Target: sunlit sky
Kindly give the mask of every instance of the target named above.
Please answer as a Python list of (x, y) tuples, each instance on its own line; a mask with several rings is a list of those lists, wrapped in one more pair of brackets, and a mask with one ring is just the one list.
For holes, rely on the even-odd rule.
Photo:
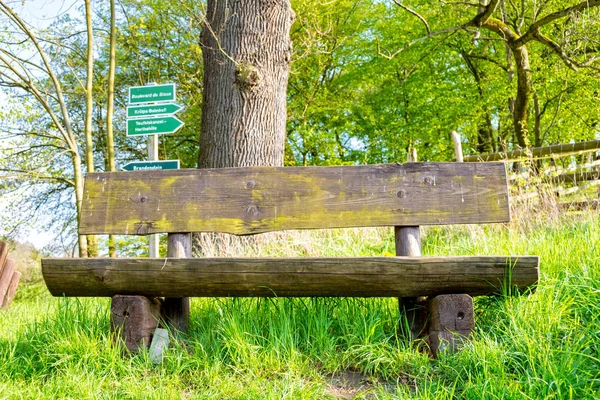
[[(78, 6), (77, 1), (73, 0), (19, 0), (17, 1), (8, 1), (7, 4), (24, 20), (33, 28), (42, 29), (51, 24), (56, 17), (69, 13), (75, 13)], [(41, 248), (48, 244), (52, 237), (47, 232), (32, 229), (16, 239), (25, 242), (30, 242), (37, 248)], [(7, 95), (0, 90), (0, 108), (7, 99)], [(0, 210), (2, 207), (2, 199), (0, 199)]]
[(8, 3), (24, 19), (34, 27), (41, 28), (50, 24), (57, 17), (71, 12), (75, 12), (77, 7), (77, 1), (73, 0), (20, 0), (18, 1), (12, 1)]

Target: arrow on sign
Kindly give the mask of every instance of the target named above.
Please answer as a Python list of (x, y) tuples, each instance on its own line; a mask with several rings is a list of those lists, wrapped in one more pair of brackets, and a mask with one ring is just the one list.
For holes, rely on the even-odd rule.
[(151, 105), (137, 106), (133, 106), (127, 107), (127, 118), (155, 117), (160, 116), (171, 115), (181, 111), (184, 107), (178, 104), (174, 103), (167, 103), (169, 104)]
[(122, 170), (130, 171), (147, 170), (170, 170), (179, 169), (180, 161), (178, 160), (161, 160), (159, 161), (137, 161), (131, 162), (123, 166)]
[(174, 116), (168, 116), (166, 117), (156, 118), (134, 119), (127, 120), (127, 136), (153, 135), (156, 134), (165, 134), (174, 133), (185, 124)]

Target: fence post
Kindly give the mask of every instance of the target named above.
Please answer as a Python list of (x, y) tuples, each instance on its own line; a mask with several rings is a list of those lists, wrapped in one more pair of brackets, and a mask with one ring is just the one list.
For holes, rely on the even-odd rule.
[(417, 162), (417, 152), (416, 148), (412, 147), (409, 151), (407, 155), (407, 162)]
[(459, 133), (455, 131), (452, 131), (451, 135), (454, 146), (455, 161), (458, 162), (463, 162), (463, 156), (461, 139)]

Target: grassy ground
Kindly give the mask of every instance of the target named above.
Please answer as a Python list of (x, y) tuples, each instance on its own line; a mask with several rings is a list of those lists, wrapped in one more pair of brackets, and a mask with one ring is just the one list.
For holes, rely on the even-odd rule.
[[(53, 299), (40, 282), (21, 286), (11, 310), (0, 313), (0, 398), (148, 399), (320, 399), (324, 398), (425, 399), (463, 398), (472, 399), (577, 399), (600, 398), (600, 223), (594, 214), (535, 223), (501, 226), (442, 228), (428, 229), (423, 240), (425, 255), (457, 255), (528, 254), (541, 256), (541, 282), (534, 295), (476, 299), (477, 330), (462, 352), (433, 360), (397, 335), (398, 309), (395, 299), (192, 299), (191, 335), (169, 349), (163, 365), (152, 365), (146, 353), (125, 356), (121, 347), (113, 345), (108, 333), (108, 299)], [(379, 255), (393, 252), (393, 234), (389, 229), (355, 230), (270, 236), (251, 245), (247, 253), (314, 255)]]

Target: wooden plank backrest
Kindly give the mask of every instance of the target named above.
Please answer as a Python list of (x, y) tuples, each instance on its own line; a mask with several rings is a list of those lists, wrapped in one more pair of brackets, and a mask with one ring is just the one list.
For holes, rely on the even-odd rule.
[(408, 163), (401, 165), (397, 164), (324, 167), (259, 167), (212, 169), (187, 169), (167, 171), (144, 171), (101, 173), (91, 173), (86, 177), (80, 227), (80, 234), (147, 234), (169, 232), (222, 232), (243, 235), (277, 230), (334, 228), (374, 226), (396, 226), (507, 222), (510, 218), (506, 171), (503, 163)]

